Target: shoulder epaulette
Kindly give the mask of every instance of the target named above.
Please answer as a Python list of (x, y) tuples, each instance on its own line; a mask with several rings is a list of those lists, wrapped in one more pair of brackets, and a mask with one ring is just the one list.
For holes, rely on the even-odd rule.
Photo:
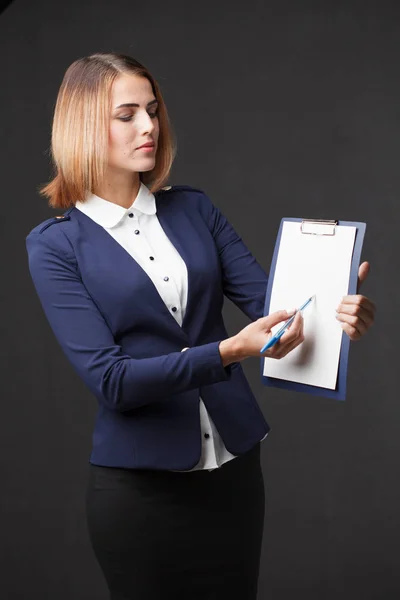
[(61, 215), (53, 217), (44, 222), (44, 223), (41, 228), (40, 227), (39, 233), (41, 233), (47, 229), (47, 228), (56, 223), (58, 223), (70, 220), (69, 212), (70, 213), (72, 209), (73, 208), (69, 209), (68, 209), (64, 215)]
[(160, 189), (159, 192), (180, 191), (194, 191), (198, 192), (203, 193), (203, 190), (186, 185), (176, 185), (172, 186), (166, 186)]

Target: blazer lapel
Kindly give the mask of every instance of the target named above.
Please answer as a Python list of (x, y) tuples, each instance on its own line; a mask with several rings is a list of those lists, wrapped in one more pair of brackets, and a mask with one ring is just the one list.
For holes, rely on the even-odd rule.
[[(146, 290), (146, 302), (154, 306), (154, 309), (170, 320), (171, 326), (178, 328), (182, 333), (182, 329), (168, 309), (160, 295), (152, 280), (147, 273), (123, 246), (116, 241), (103, 227), (96, 223), (78, 209), (73, 209), (74, 216), (86, 227), (89, 234), (90, 244), (95, 248), (95, 252), (99, 255), (106, 255), (113, 264), (118, 265), (118, 269), (128, 273), (133, 270), (136, 275), (144, 281)], [(178, 240), (177, 250), (181, 253), (181, 247)], [(168, 231), (168, 224), (166, 228)]]

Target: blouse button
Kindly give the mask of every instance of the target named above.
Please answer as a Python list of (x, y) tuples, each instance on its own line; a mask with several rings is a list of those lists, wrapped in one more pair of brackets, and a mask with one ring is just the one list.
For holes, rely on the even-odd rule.
[(134, 232), (137, 236), (140, 232), (139, 230), (135, 230)]
[(133, 213), (129, 213), (129, 217), (131, 218), (135, 216), (134, 215)]
[(174, 312), (178, 311), (177, 310), (177, 308), (176, 307), (172, 307), (171, 311), (172, 310)]
[(207, 440), (210, 436), (208, 433), (205, 433), (204, 436)]
[(169, 277), (167, 276), (165, 276), (164, 279), (165, 282), (169, 281)]
[(154, 260), (154, 257), (152, 256), (148, 257), (151, 259), (149, 260)]

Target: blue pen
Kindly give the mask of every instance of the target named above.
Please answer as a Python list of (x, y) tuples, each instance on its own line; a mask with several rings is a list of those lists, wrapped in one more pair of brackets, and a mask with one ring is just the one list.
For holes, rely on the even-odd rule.
[(269, 340), (262, 348), (259, 353), (262, 353), (273, 346), (282, 336), (290, 325), (294, 320), (297, 312), (301, 311), (306, 308), (307, 305), (312, 301), (315, 296), (313, 295), (300, 307), (292, 317), (287, 320), (284, 324)]

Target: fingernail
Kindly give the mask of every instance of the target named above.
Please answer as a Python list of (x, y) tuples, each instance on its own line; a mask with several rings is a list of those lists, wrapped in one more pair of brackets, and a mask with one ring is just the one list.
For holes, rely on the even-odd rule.
[(293, 316), (296, 312), (298, 310), (295, 308), (287, 310), (286, 311), (289, 316)]

